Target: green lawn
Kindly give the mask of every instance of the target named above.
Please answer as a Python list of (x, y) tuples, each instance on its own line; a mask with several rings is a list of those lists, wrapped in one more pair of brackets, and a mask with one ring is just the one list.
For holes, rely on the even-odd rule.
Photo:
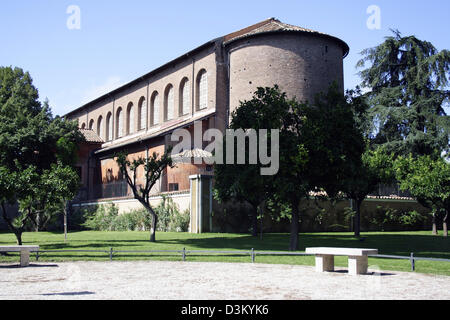
[[(44, 250), (109, 250), (112, 246), (113, 250), (183, 250), (229, 250), (233, 251), (254, 249), (260, 251), (286, 251), (289, 240), (289, 234), (266, 234), (262, 240), (243, 234), (218, 234), (156, 233), (157, 243), (149, 243), (149, 232), (104, 232), (84, 231), (69, 234), (67, 243), (64, 243), (64, 235), (60, 233), (25, 233), (23, 237), (24, 245), (38, 244)], [(450, 259), (450, 239), (439, 236), (433, 236), (428, 232), (403, 232), (363, 233), (364, 242), (354, 238), (351, 233), (309, 233), (300, 235), (300, 252), (307, 247), (328, 246), (343, 247), (378, 248), (380, 254), (408, 256), (413, 252), (415, 256)], [(38, 261), (47, 262), (75, 261), (86, 260), (109, 261), (109, 255), (105, 253), (79, 253), (42, 253)], [(314, 265), (314, 256), (256, 256), (256, 263), (283, 264)], [(404, 271), (411, 271), (410, 261), (406, 260), (369, 258), (369, 268), (377, 268), (381, 270)], [(114, 255), (114, 260), (141, 260), (152, 259), (181, 261), (181, 254), (118, 253)], [(203, 255), (199, 254), (192, 254), (187, 256), (187, 261), (251, 262), (250, 257), (230, 254)], [(450, 275), (450, 262), (422, 261), (416, 261), (416, 271), (423, 273)], [(15, 236), (10, 233), (0, 233), (0, 245), (15, 244)], [(0, 256), (0, 262), (18, 262), (18, 255), (12, 253), (7, 256)], [(347, 267), (347, 257), (336, 257), (336, 266)]]

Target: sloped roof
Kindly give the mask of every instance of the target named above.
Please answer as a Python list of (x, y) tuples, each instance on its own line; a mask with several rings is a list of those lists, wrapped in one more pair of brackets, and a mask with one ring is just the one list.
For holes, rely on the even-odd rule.
[(337, 38), (324, 33), (309, 29), (305, 28), (284, 23), (275, 18), (271, 18), (237, 31), (224, 36), (224, 46), (234, 41), (256, 35), (261, 34), (277, 32), (294, 32), (309, 33), (323, 36), (334, 39), (341, 43), (344, 51), (344, 58), (349, 52), (349, 48), (347, 44), (343, 41)]
[(333, 39), (339, 43), (340, 43), (343, 49), (343, 57), (345, 58), (349, 52), (349, 47), (345, 42), (340, 39), (330, 35), (309, 29), (283, 23), (275, 18), (271, 18), (263, 21), (227, 35), (211, 40), (200, 46), (194, 49), (150, 72), (127, 83), (122, 86), (111, 91), (67, 113), (64, 117), (69, 117), (79, 111), (104, 99), (109, 98), (113, 95), (150, 77), (193, 54), (208, 47), (216, 45), (217, 42), (221, 42), (224, 46), (236, 40), (260, 34), (279, 32), (300, 32), (313, 34)]
[(187, 150), (175, 155), (172, 155), (172, 159), (176, 162), (190, 162), (192, 158), (193, 159), (201, 159), (210, 158), (213, 156), (212, 153), (196, 148), (197, 149)]
[(104, 143), (104, 142), (93, 130), (83, 129), (79, 129), (85, 138), (86, 142), (91, 143)]

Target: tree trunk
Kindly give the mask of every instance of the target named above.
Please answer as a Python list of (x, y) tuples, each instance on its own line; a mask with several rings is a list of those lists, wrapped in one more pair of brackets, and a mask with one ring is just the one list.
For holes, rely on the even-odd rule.
[(150, 215), (152, 219), (151, 218), (150, 235), (150, 242), (156, 242), (156, 230), (158, 219), (157, 215), (152, 208), (149, 203), (147, 203), (144, 199), (136, 197), (136, 198), (144, 207)]
[(15, 234), (17, 240), (17, 244), (20, 245), (22, 245), (22, 230), (14, 227), (6, 212), (5, 202), (1, 202), (2, 214), (3, 218), (12, 232)]
[(262, 242), (263, 238), (263, 224), (265, 203), (264, 201), (263, 204), (258, 207), (260, 209), (258, 210), (260, 213), (260, 239)]
[(253, 237), (257, 237), (258, 232), (257, 228), (257, 224), (258, 220), (257, 221), (258, 215), (258, 206), (253, 206), (253, 210), (251, 220), (252, 218), (252, 227), (251, 225), (252, 231), (252, 235)]
[(355, 237), (360, 237), (360, 227), (361, 223), (360, 214), (360, 210), (362, 202), (360, 199), (355, 199), (355, 203), (356, 207), (354, 219), (354, 233)]
[(292, 204), (292, 209), (291, 226), (290, 237), (289, 250), (292, 251), (297, 251), (299, 247), (298, 239), (299, 237), (299, 203), (296, 199), (291, 202)]
[(448, 214), (448, 210), (446, 209), (444, 218), (443, 219), (443, 235), (444, 237), (448, 237), (448, 229), (447, 224)]
[(65, 202), (64, 205), (64, 235), (65, 243), (67, 240), (68, 222), (67, 217), (68, 219), (68, 212), (69, 206), (68, 202)]
[(433, 212), (432, 217), (432, 235), (436, 235), (438, 234), (437, 232), (436, 217), (436, 212)]
[(36, 216), (35, 231), (35, 232), (39, 232), (40, 217), (40, 213), (37, 213)]
[(156, 233), (157, 219), (157, 215), (153, 213), (152, 214), (151, 228), (150, 233), (150, 242), (156, 242)]
[(15, 235), (17, 240), (17, 244), (20, 246), (22, 246), (23, 242), (22, 241), (22, 233), (20, 232), (14, 232)]

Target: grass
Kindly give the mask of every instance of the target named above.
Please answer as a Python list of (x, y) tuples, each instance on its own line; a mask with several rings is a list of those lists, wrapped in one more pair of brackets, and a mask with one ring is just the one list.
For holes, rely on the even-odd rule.
[[(25, 233), (23, 237), (24, 245), (39, 245), (42, 250), (101, 250), (108, 251), (111, 247), (115, 250), (183, 250), (223, 250), (230, 251), (249, 250), (253, 248), (258, 251), (286, 251), (289, 240), (289, 234), (265, 234), (262, 241), (249, 235), (243, 234), (222, 234), (156, 233), (157, 243), (149, 243), (149, 232), (106, 232), (84, 231), (69, 233), (67, 243), (64, 242), (64, 235), (60, 233)], [(352, 233), (315, 233), (301, 234), (299, 240), (301, 252), (307, 247), (329, 246), (340, 247), (379, 248), (379, 254), (409, 256), (412, 251), (416, 257), (426, 257), (450, 259), (450, 239), (439, 236), (432, 236), (430, 232), (423, 231), (419, 232), (386, 232), (362, 233), (364, 241), (354, 238)], [(41, 253), (39, 260), (43, 262), (86, 261), (109, 261), (109, 253), (84, 253), (62, 252), (60, 253)], [(314, 256), (256, 256), (256, 263), (304, 265), (314, 265)], [(114, 260), (158, 260), (181, 261), (181, 254), (159, 253), (118, 253), (114, 255)], [(408, 260), (369, 258), (369, 269), (400, 271), (411, 271), (411, 266)], [(247, 263), (251, 262), (250, 257), (236, 254), (217, 254), (213, 255), (189, 254), (186, 261), (242, 262)], [(416, 271), (422, 273), (437, 274), (450, 276), (450, 262), (428, 261), (416, 261)], [(15, 244), (15, 236), (10, 233), (0, 233), (0, 245)], [(11, 253), (7, 256), (0, 256), (0, 263), (11, 262), (18, 262), (18, 254)], [(347, 267), (347, 257), (336, 257), (335, 262), (336, 266)]]

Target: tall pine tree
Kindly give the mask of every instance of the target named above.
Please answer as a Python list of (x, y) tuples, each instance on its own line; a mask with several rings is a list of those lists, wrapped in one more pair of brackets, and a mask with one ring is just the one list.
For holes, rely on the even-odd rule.
[(410, 155), (416, 156), (433, 154), (435, 150), (448, 152), (449, 146), (450, 120), (443, 107), (448, 104), (449, 94), (448, 86), (449, 82), (450, 54), (448, 50), (439, 51), (429, 42), (420, 40), (413, 36), (402, 37), (400, 31), (393, 31), (394, 35), (386, 38), (384, 42), (376, 47), (367, 49), (362, 52), (363, 57), (356, 66), (363, 69), (368, 62), (370, 67), (361, 71), (362, 85), (370, 91), (366, 94), (370, 107), (368, 115), (372, 125), (369, 129), (375, 146), (384, 145), (388, 151), (394, 152), (398, 155)]

